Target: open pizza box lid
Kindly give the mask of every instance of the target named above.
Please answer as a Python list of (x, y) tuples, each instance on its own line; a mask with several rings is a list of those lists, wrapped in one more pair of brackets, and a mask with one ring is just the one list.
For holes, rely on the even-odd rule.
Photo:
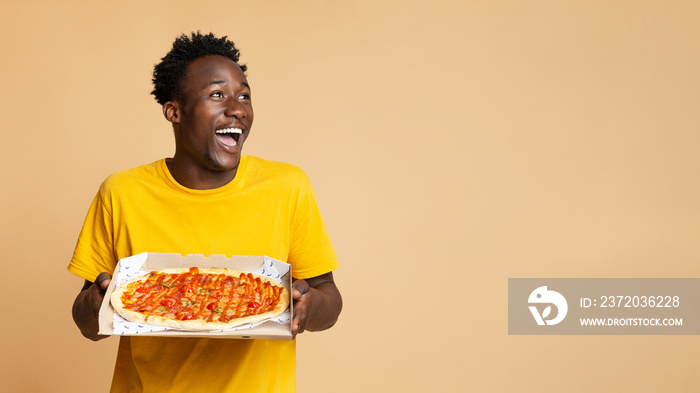
[(232, 330), (220, 331), (187, 331), (155, 327), (124, 321), (114, 310), (110, 302), (111, 295), (117, 285), (129, 279), (150, 271), (168, 268), (187, 268), (191, 267), (206, 268), (224, 268), (265, 275), (280, 282), (287, 290), (291, 298), (291, 280), (292, 274), (290, 265), (266, 256), (239, 256), (211, 255), (207, 257), (200, 255), (187, 255), (163, 253), (143, 253), (119, 260), (99, 311), (99, 335), (120, 335), (178, 337), (246, 338), (255, 339), (291, 339), (292, 298), (289, 299), (289, 310), (274, 319), (277, 321), (267, 321), (253, 325), (245, 325)]

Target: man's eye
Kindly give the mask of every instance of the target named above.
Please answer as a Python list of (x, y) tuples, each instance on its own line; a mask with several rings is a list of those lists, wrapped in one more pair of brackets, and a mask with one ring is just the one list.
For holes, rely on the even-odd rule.
[(240, 96), (239, 94), (239, 99), (249, 100), (250, 99), (250, 95), (248, 94), (241, 94)]
[(210, 95), (213, 97), (223, 97), (223, 93), (218, 91), (216, 92), (214, 92)]

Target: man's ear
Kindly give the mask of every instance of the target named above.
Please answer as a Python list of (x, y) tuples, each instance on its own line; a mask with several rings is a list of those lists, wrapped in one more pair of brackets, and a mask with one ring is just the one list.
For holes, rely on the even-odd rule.
[(163, 106), (163, 112), (165, 119), (174, 124), (179, 123), (180, 119), (179, 116), (180, 112), (179, 103), (175, 101), (167, 101)]

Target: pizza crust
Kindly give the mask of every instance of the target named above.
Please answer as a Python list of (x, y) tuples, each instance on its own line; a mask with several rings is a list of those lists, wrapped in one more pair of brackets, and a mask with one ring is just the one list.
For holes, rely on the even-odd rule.
[[(116, 288), (111, 296), (110, 301), (115, 311), (125, 319), (129, 321), (148, 325), (172, 328), (180, 330), (205, 331), (230, 329), (239, 326), (259, 322), (276, 316), (284, 312), (289, 305), (289, 292), (279, 283), (267, 277), (258, 274), (250, 273), (255, 277), (281, 288), (280, 300), (274, 309), (266, 313), (233, 319), (227, 322), (209, 322), (202, 320), (177, 320), (153, 315), (149, 316), (141, 313), (126, 309), (122, 301), (122, 296), (130, 284), (137, 282), (144, 282), (149, 278), (149, 274), (129, 280)], [(198, 268), (200, 274), (225, 274), (231, 276), (239, 277), (241, 273), (248, 274), (240, 271), (230, 269)], [(173, 274), (187, 273), (190, 268), (173, 268), (155, 271), (156, 273)]]

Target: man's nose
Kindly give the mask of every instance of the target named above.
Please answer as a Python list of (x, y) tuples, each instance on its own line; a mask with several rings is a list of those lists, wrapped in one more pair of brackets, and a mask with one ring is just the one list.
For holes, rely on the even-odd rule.
[(230, 100), (227, 106), (225, 114), (230, 117), (235, 117), (239, 119), (246, 117), (247, 115), (244, 105), (237, 100), (233, 99), (235, 100)]

